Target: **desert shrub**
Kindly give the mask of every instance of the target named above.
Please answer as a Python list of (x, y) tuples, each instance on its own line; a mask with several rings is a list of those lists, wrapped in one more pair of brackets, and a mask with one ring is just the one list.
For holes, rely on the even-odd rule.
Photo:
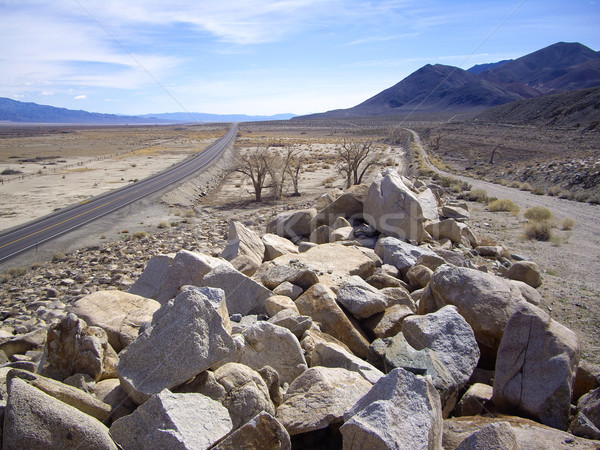
[(16, 267), (14, 268), (10, 268), (7, 273), (13, 277), (25, 275), (27, 272), (27, 268), (25, 267)]
[(552, 235), (552, 228), (551, 224), (547, 221), (531, 221), (526, 223), (524, 227), (526, 237), (531, 240), (547, 241), (551, 239)]
[(572, 230), (575, 224), (575, 221), (571, 218), (566, 218), (562, 220), (561, 225), (561, 229), (564, 230)]
[(562, 199), (572, 199), (573, 196), (572, 195), (569, 191), (563, 190), (559, 192), (558, 196)]
[(487, 201), (488, 197), (487, 195), (487, 191), (486, 191), (482, 189), (471, 189), (467, 195), (467, 198), (472, 201), (476, 201), (482, 203), (488, 202)]
[(498, 180), (498, 184), (502, 185), (503, 186), (509, 186), (510, 184), (510, 182), (506, 179), (502, 178)]
[(169, 228), (170, 226), (169, 222), (165, 221), (163, 221), (159, 223), (158, 226), (159, 229)]
[(331, 185), (334, 181), (335, 183), (336, 178), (334, 175), (323, 180), (322, 183), (323, 186)]
[(134, 239), (135, 238), (138, 239), (142, 239), (147, 236), (148, 236), (148, 233), (144, 231), (138, 231), (133, 234)]
[(498, 199), (493, 201), (488, 204), (488, 209), (493, 212), (497, 212), (504, 211), (511, 212), (516, 215), (519, 211), (519, 206), (515, 204), (512, 200), (508, 199)]
[(12, 279), (12, 278), (13, 277), (6, 273), (2, 273), (1, 275), (0, 273), (0, 284), (2, 284), (6, 283)]
[(55, 262), (65, 261), (67, 258), (67, 257), (64, 253), (60, 252), (55, 252), (52, 257), (52, 261)]
[(562, 189), (558, 186), (554, 185), (549, 187), (547, 193), (551, 196), (557, 196), (560, 194), (561, 190)]
[(522, 191), (531, 191), (532, 188), (530, 184), (526, 182), (520, 184), (519, 189)]
[(192, 209), (189, 209), (185, 211), (184, 217), (189, 218), (195, 217), (196, 216), (196, 212)]
[(543, 207), (538, 206), (527, 209), (524, 213), (524, 217), (533, 222), (539, 222), (548, 221), (553, 218), (553, 214), (550, 209)]
[(0, 175), (13, 175), (22, 174), (23, 172), (18, 170), (8, 169), (9, 168), (5, 169), (0, 173)]
[(485, 235), (479, 238), (479, 245), (484, 246), (494, 246), (498, 244), (498, 243), (493, 237), (488, 235)]
[(589, 203), (592, 204), (596, 204), (596, 205), (600, 204), (600, 194), (592, 194), (588, 200)]
[(545, 195), (545, 191), (543, 188), (539, 187), (535, 187), (530, 191), (535, 195)]

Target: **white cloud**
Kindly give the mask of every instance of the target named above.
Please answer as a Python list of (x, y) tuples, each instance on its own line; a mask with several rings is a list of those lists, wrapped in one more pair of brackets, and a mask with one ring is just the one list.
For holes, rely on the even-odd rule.
[(76, 100), (83, 100), (87, 99), (87, 95), (83, 94), (79, 95), (78, 95), (73, 98)]

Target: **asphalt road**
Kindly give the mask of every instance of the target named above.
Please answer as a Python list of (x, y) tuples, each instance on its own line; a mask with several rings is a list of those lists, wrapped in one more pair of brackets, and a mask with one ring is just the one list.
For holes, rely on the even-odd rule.
[(184, 161), (162, 172), (128, 186), (88, 200), (41, 218), (37, 220), (12, 229), (0, 235), (0, 262), (3, 262), (25, 251), (82, 226), (139, 200), (151, 194), (180, 182), (206, 167), (226, 149), (228, 145), (234, 141), (237, 133), (237, 124), (233, 124), (226, 135), (193, 158)]

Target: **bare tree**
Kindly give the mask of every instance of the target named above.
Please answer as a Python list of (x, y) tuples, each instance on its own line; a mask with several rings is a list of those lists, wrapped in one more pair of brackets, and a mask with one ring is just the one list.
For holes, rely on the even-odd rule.
[(340, 160), (338, 164), (339, 170), (346, 176), (346, 187), (348, 188), (354, 184), (360, 184), (365, 174), (370, 167), (379, 164), (381, 154), (376, 148), (373, 139), (359, 140), (361, 139), (344, 139), (342, 146), (337, 149)]
[(294, 191), (292, 195), (295, 196), (299, 196), (299, 187), (298, 185), (303, 163), (303, 157), (300, 151), (291, 156), (290, 162), (287, 169), (287, 172), (290, 177)]
[(255, 199), (258, 203), (262, 201), (262, 193), (264, 189), (270, 187), (269, 181), (269, 168), (272, 163), (272, 154), (269, 150), (271, 146), (268, 144), (262, 147), (260, 146), (250, 150), (247, 150), (239, 155), (236, 167), (235, 166), (234, 171), (242, 174), (251, 180), (254, 190)]
[(437, 152), (440, 148), (441, 143), (442, 135), (440, 130), (437, 130), (437, 134), (434, 134), (430, 136), (429, 141), (429, 146), (432, 152)]

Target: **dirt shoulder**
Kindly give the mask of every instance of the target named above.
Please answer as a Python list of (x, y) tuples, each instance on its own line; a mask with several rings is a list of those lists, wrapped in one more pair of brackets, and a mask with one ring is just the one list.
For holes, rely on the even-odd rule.
[[(582, 356), (586, 359), (600, 364), (600, 206), (547, 196), (540, 196), (516, 189), (441, 171), (429, 164), (432, 169), (443, 175), (453, 177), (469, 183), (476, 189), (484, 189), (490, 197), (507, 198), (515, 202), (522, 212), (534, 206), (542, 206), (551, 209), (558, 222), (565, 218), (572, 218), (576, 223), (571, 231), (554, 230), (555, 240), (546, 242), (525, 240), (522, 236), (525, 219), (507, 212), (490, 212), (484, 205), (472, 202), (471, 224), (479, 236), (489, 235), (513, 252), (524, 256), (536, 262), (544, 272), (542, 287), (539, 289), (544, 298), (543, 306), (553, 318), (577, 332), (582, 344)], [(417, 133), (412, 131), (416, 141), (428, 161)]]

